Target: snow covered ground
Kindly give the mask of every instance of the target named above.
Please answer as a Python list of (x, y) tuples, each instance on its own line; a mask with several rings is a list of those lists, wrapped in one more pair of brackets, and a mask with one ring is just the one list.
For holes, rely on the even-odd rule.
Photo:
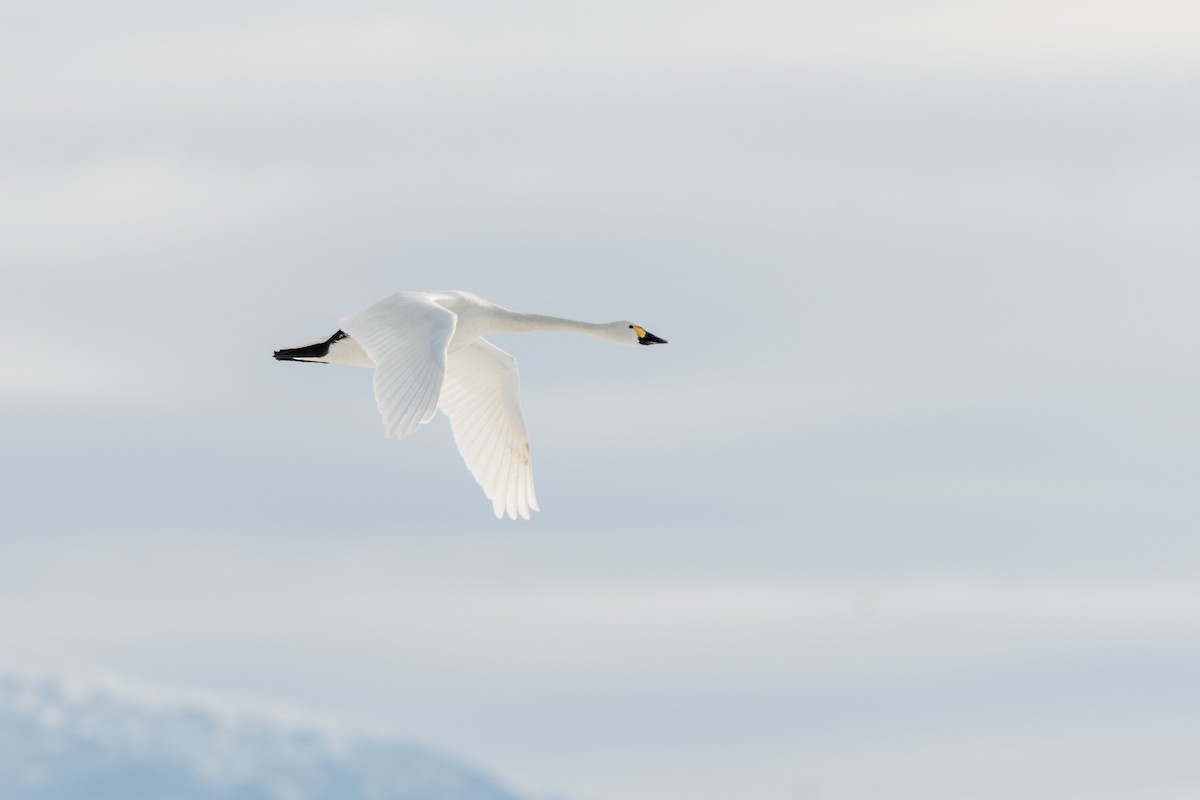
[(11, 800), (385, 800), (514, 800), (515, 796), (478, 771), (432, 751), (262, 703), (147, 687), (105, 677), (77, 678), (0, 666), (0, 797)]

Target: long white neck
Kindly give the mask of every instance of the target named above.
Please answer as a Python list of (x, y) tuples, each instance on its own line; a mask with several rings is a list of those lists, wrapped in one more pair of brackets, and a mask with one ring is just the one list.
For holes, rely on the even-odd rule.
[(581, 333), (611, 340), (611, 325), (606, 323), (592, 323), (551, 316), (508, 311), (499, 320), (504, 330), (511, 332), (528, 332), (535, 331)]

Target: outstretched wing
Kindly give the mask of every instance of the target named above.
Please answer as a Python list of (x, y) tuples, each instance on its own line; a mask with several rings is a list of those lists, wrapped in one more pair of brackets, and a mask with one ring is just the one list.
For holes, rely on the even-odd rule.
[(359, 344), (374, 363), (374, 393), (388, 436), (405, 437), (432, 418), (436, 410), (446, 371), (446, 350), (456, 326), (457, 317), (422, 293), (406, 292), (393, 295), (339, 321), (340, 328)]
[(469, 346), (450, 354), (439, 407), (449, 418), (456, 444), (469, 469), (492, 503), (496, 516), (529, 519), (531, 510), (538, 510), (533, 483), (528, 436), (520, 405), (519, 380), (516, 362), (511, 356), (488, 342), (481, 339)]

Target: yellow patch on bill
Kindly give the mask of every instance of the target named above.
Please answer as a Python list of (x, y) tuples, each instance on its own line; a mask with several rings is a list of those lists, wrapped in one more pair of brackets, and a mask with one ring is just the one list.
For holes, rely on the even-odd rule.
[(640, 326), (634, 325), (632, 326), (639, 338), (644, 338), (646, 335), (646, 330)]

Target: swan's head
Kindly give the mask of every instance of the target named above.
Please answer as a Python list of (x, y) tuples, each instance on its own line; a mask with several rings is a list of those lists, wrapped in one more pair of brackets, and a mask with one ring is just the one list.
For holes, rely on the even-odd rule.
[(614, 340), (621, 344), (630, 345), (641, 345), (664, 344), (669, 342), (649, 332), (644, 328), (627, 320), (611, 323)]

